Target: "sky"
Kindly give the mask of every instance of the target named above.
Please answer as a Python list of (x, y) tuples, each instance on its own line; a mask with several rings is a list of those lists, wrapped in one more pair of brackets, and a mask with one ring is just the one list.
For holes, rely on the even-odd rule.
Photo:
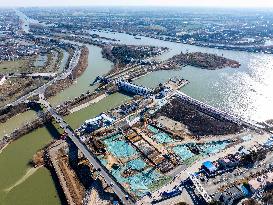
[(188, 6), (221, 7), (269, 7), (273, 8), (273, 0), (0, 0), (0, 6), (3, 7), (27, 6), (25, 7), (32, 6), (89, 6), (172, 6)]

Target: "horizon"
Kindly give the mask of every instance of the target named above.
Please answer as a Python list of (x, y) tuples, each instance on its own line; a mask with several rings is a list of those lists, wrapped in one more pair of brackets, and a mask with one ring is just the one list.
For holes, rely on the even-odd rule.
[(260, 0), (262, 1), (254, 0), (221, 0), (223, 1), (215, 0), (204, 0), (206, 1), (198, 0), (168, 0), (170, 1), (162, 0), (114, 0), (116, 1), (107, 0), (95, 1), (93, 0), (86, 2), (86, 0), (61, 0), (57, 1), (53, 0), (26, 0), (28, 1), (12, 0), (7, 1), (5, 0), (0, 0), (0, 7), (4, 8), (17, 7), (15, 8), (22, 7), (165, 7), (169, 8), (174, 7), (189, 8), (187, 7), (208, 8), (273, 8), (273, 1), (267, 0)]

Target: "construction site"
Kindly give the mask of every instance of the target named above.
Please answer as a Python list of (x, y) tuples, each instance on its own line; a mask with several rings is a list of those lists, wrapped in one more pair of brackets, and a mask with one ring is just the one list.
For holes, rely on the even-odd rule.
[(179, 91), (180, 88), (189, 82), (183, 79), (170, 79), (154, 89), (147, 88), (124, 80), (115, 80), (99, 78), (102, 84), (112, 84), (117, 87), (117, 91), (132, 96), (129, 100), (120, 105), (83, 122), (77, 129), (72, 129), (42, 96), (37, 102), (43, 111), (47, 111), (58, 128), (62, 140), (58, 140), (41, 150), (34, 156), (33, 163), (35, 167), (46, 165), (55, 177), (68, 204), (107, 204), (112, 203), (135, 204), (144, 197), (151, 196), (174, 181), (178, 175), (182, 174), (198, 162), (232, 147), (244, 142), (248, 138), (252, 138), (259, 134), (255, 126), (234, 116), (202, 103)]
[[(162, 95), (162, 90), (149, 97), (139, 98), (138, 101), (142, 101), (146, 101), (145, 106), (141, 106), (141, 103), (123, 105), (115, 109), (108, 111), (106, 119), (113, 119), (107, 124), (103, 121), (95, 123), (102, 126), (98, 126), (91, 132), (86, 132), (82, 129), (80, 139), (86, 144), (91, 153), (95, 154), (100, 163), (106, 168), (120, 185), (125, 188), (129, 195), (136, 201), (140, 200), (142, 196), (147, 196), (159, 189), (170, 182), (180, 173), (192, 165), (197, 161), (220, 152), (237, 144), (241, 143), (246, 135), (258, 135), (255, 131), (251, 130), (243, 124), (239, 123), (229, 115), (225, 117), (216, 112), (200, 110), (196, 105), (183, 101), (180, 96), (176, 93), (177, 86), (173, 81), (169, 81), (160, 87), (168, 86), (169, 90)], [(135, 108), (126, 112), (126, 115), (117, 115), (117, 112), (122, 108), (130, 106), (134, 105)], [(87, 121), (93, 123), (97, 120), (101, 120), (100, 116)], [(106, 116), (106, 114), (102, 114), (101, 116)]]

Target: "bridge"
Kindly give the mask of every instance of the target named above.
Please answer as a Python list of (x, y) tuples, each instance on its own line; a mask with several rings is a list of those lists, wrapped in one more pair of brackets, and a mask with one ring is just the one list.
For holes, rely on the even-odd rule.
[(45, 99), (44, 101), (43, 95), (39, 95), (40, 99), (39, 98), (39, 103), (44, 106), (54, 119), (59, 123), (60, 127), (64, 129), (70, 139), (74, 144), (83, 154), (86, 158), (100, 174), (104, 179), (109, 186), (111, 187), (115, 194), (119, 197), (123, 204), (127, 205), (131, 205), (136, 204), (134, 200), (123, 187), (123, 186), (116, 181), (116, 180), (109, 172), (105, 167), (93, 153), (91, 153), (87, 146), (81, 142), (77, 136), (75, 134), (72, 128), (65, 122), (61, 116), (57, 114), (57, 113)]

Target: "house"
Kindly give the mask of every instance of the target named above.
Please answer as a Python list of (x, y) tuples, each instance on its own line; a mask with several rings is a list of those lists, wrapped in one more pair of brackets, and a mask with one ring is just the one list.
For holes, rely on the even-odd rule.
[(211, 161), (207, 161), (203, 163), (202, 166), (204, 170), (205, 170), (208, 175), (214, 174), (217, 170), (217, 168)]
[(261, 189), (263, 189), (267, 187), (268, 186), (269, 186), (273, 185), (273, 172), (270, 172), (266, 174), (258, 177), (256, 178), (254, 178), (248, 182), (249, 185), (252, 192), (255, 192)]
[(222, 168), (227, 169), (235, 167), (239, 164), (239, 160), (240, 160), (239, 158), (233, 155), (229, 155), (231, 156), (227, 156), (223, 158), (220, 158), (218, 161), (219, 164)]
[(106, 127), (111, 125), (115, 120), (104, 113), (103, 113), (96, 117), (85, 121), (77, 131), (81, 132), (79, 133), (85, 132), (90, 133), (96, 130), (101, 128), (102, 127)]

